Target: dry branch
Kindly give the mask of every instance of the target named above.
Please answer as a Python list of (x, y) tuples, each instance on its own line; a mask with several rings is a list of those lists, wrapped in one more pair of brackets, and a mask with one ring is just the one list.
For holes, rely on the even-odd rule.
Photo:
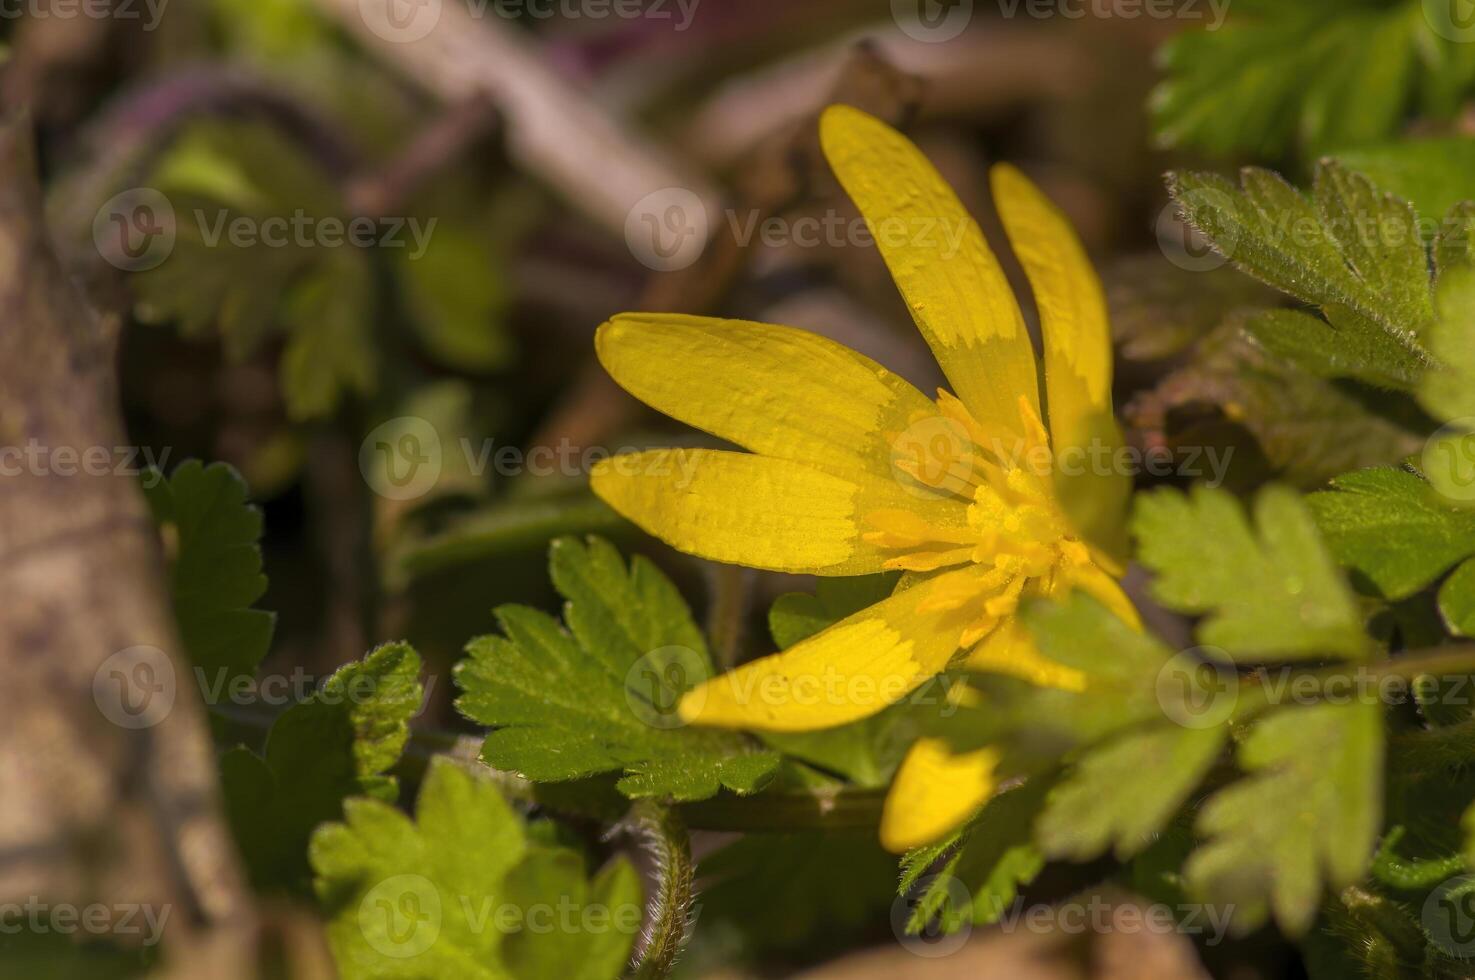
[[(149, 906), (170, 916), (165, 933), (174, 971), (180, 976), (247, 977), (253, 918), (219, 806), (214, 755), (200, 704), (179, 646), (164, 585), (158, 536), (134, 476), (114, 471), (127, 461), (114, 384), (115, 329), (99, 321), (75, 292), (54, 255), (41, 216), (28, 121), (0, 122), (0, 289), (8, 319), (0, 331), (0, 577), (8, 612), (0, 621), (0, 673), (7, 685), (0, 721), (0, 793), (7, 815), (0, 827), (0, 901)], [(127, 728), (113, 721), (124, 696), (148, 725)], [(107, 456), (107, 466), (78, 466), (87, 451)], [(113, 655), (140, 646), (156, 651), (116, 660)]]

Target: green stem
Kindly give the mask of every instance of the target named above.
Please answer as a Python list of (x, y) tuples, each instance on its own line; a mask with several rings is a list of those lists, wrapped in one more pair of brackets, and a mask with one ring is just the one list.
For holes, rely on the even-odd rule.
[(650, 860), (654, 883), (648, 901), (646, 925), (632, 957), (631, 980), (662, 980), (669, 975), (677, 957), (689, 936), (693, 895), (694, 866), (685, 825), (673, 809), (649, 800), (636, 801), (619, 828), (637, 841)]
[[(1293, 684), (1305, 678), (1314, 679), (1319, 685), (1317, 693), (1328, 692), (1329, 685), (1351, 679), (1364, 684), (1377, 684), (1391, 680), (1407, 681), (1411, 694), (1413, 682), (1419, 677), (1475, 674), (1475, 644), (1451, 644), (1403, 654), (1375, 663), (1341, 664), (1302, 673), (1286, 680), (1286, 684)], [(1241, 687), (1231, 720), (1235, 724), (1246, 723), (1278, 703), (1278, 684), (1251, 684)]]

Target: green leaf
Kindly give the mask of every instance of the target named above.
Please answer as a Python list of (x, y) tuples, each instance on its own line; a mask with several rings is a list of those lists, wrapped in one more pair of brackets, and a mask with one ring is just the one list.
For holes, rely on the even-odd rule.
[(1052, 785), (1047, 778), (1036, 778), (995, 795), (972, 822), (952, 837), (937, 844), (909, 852), (903, 860), (899, 893), (910, 898), (911, 912), (905, 925), (906, 933), (916, 935), (931, 925), (950, 935), (966, 924), (984, 925), (998, 921), (1016, 900), (1020, 887), (1033, 881), (1045, 865), (1045, 857), (1033, 839), (1032, 826)]
[[(1262, 340), (1278, 326), (1295, 328), (1296, 334), (1279, 342), (1297, 355), (1296, 362), (1323, 376), (1346, 376), (1389, 388), (1409, 388), (1421, 376), (1430, 359), (1418, 340), (1434, 319), (1427, 261), (1415, 214), (1409, 204), (1378, 191), (1366, 178), (1348, 171), (1332, 160), (1318, 164), (1310, 200), (1271, 171), (1246, 167), (1240, 188), (1213, 174), (1176, 173), (1169, 176), (1170, 191), (1187, 219), (1241, 270), (1299, 300), (1319, 308), (1327, 321), (1322, 331), (1308, 336), (1305, 322), (1283, 318), (1260, 319), (1251, 326)], [(1316, 358), (1331, 345), (1346, 353)]]
[(1459, 203), (1475, 199), (1475, 139), (1455, 137), (1430, 139), (1406, 139), (1390, 143), (1337, 152), (1336, 157), (1348, 169), (1363, 174), (1381, 189), (1412, 203), (1422, 216), (1444, 215)]
[(490, 246), (478, 237), (474, 229), (436, 219), (424, 244), (424, 254), (397, 253), (396, 266), (404, 283), (412, 320), (430, 356), (453, 370), (486, 371), (506, 366), (514, 352), (503, 322), (508, 303), (497, 260)]
[(1125, 860), (1150, 845), (1218, 759), (1229, 734), (1224, 726), (1194, 728), (1165, 725), (1126, 733), (1089, 750), (1061, 781), (1038, 820), (1036, 835), (1047, 856), (1082, 861), (1093, 859), (1110, 849), (1118, 859)]
[(1454, 268), (1441, 276), (1438, 293), (1439, 317), (1430, 330), (1429, 339), (1431, 350), (1441, 363), (1440, 368), (1429, 372), (1423, 380), (1418, 393), (1422, 404), (1437, 417), (1445, 419), (1462, 419), (1472, 429), (1470, 416), (1475, 416), (1475, 267)]
[(641, 922), (641, 890), (637, 875), (626, 859), (615, 859), (589, 879), (582, 856), (572, 850), (544, 843), (527, 829), (493, 786), (444, 759), (434, 761), (419, 794), (415, 821), (379, 800), (353, 799), (344, 808), (345, 822), (326, 825), (314, 833), (310, 850), (317, 894), (329, 919), (328, 936), (340, 977), (345, 979), (450, 977), (485, 980), (564, 978), (571, 980), (603, 980), (620, 975)]
[[(141, 319), (157, 322), (173, 321), (187, 337), (218, 332), (228, 357), (247, 358), (274, 336), (285, 335), (286, 344), (279, 370), (283, 395), (291, 418), (307, 419), (330, 414), (348, 393), (369, 394), (377, 384), (377, 354), (371, 334), (375, 295), (368, 262), (362, 249), (301, 238), (329, 231), (325, 221), (342, 222), (345, 208), (336, 183), (275, 128), (261, 123), (193, 122), (163, 157), (149, 179), (173, 207), (176, 231), (175, 247), (162, 264), (131, 276)], [(236, 236), (238, 223), (247, 237)]]
[(816, 581), (816, 594), (790, 593), (779, 596), (770, 609), (768, 619), (771, 634), (780, 650), (787, 649), (841, 620), (888, 597), (895, 587), (900, 575), (893, 573), (866, 576), (823, 578)]
[(289, 417), (298, 421), (330, 415), (348, 394), (366, 395), (374, 391), (377, 381), (377, 360), (370, 331), (372, 318), (372, 278), (361, 256), (340, 249), (289, 291), (281, 316), (291, 335), (280, 364), (281, 386)]
[(1153, 94), (1152, 109), (1158, 139), (1167, 146), (1196, 147), (1222, 156), (1241, 152), (1275, 158), (1294, 148), (1309, 156), (1331, 149), (1379, 141), (1396, 133), (1405, 114), (1416, 107), (1440, 116), (1451, 115), (1475, 74), (1470, 45), (1446, 38), (1425, 14), (1423, 0), (1306, 0), (1266, 3), (1236, 1), (1227, 25), (1180, 34), (1158, 52), (1168, 76)]
[[(1258, 314), (1246, 320), (1245, 329), (1270, 354), (1318, 378), (1353, 378), (1383, 387), (1399, 387), (1407, 384), (1411, 376), (1401, 368), (1396, 374), (1388, 371), (1390, 348), (1383, 334), (1362, 335), (1351, 331), (1342, 331), (1327, 321), (1301, 310), (1277, 309)], [(1402, 358), (1401, 353), (1393, 349), (1393, 358)]]
[(1379, 468), (1347, 474), (1332, 481), (1332, 489), (1307, 496), (1307, 504), (1330, 550), (1340, 563), (1365, 577), (1385, 599), (1402, 599), (1421, 591), (1456, 563), (1475, 552), (1475, 513), (1455, 506), (1418, 475), (1403, 469)]
[(712, 675), (712, 666), (704, 639), (679, 593), (651, 562), (637, 555), (627, 568), (613, 545), (593, 537), (585, 544), (566, 537), (553, 543), (549, 557), (554, 585), (565, 599), (565, 628), (551, 616), (528, 607), (504, 606), (496, 610), (504, 635), (475, 638), (467, 647), (469, 658), (456, 666), (456, 681), (462, 692), (456, 706), (467, 718), (493, 728), (483, 745), (482, 758), (494, 767), (517, 771), (536, 781), (562, 781), (607, 772), (625, 772), (618, 787), (630, 797), (654, 796), (685, 800), (708, 798), (724, 786), (740, 793), (756, 792), (771, 778), (778, 763), (778, 754), (759, 750), (744, 735), (682, 726), (674, 708), (681, 694)]
[(1438, 592), (1439, 608), (1446, 625), (1453, 634), (1460, 636), (1475, 636), (1475, 558), (1465, 560), (1445, 581)]
[[(1044, 658), (1080, 671), (1084, 676), (1084, 692), (1036, 686), (1012, 677), (973, 674), (969, 681), (980, 690), (980, 699), (966, 699), (946, 717), (926, 719), (928, 731), (946, 739), (959, 751), (991, 746), (1002, 755), (998, 775), (1002, 778), (1048, 771), (1093, 743), (1141, 725), (1167, 723), (1171, 717), (1158, 681), (1175, 654), (1155, 638), (1124, 623), (1093, 598), (1078, 592), (1061, 601), (1037, 599), (1022, 606), (1021, 618)], [(1202, 702), (1213, 696), (1216, 679), (1186, 670), (1183, 674), (1190, 687), (1183, 695)]]
[(169, 583), (175, 617), (193, 666), (201, 673), (205, 693), (230, 690), (238, 681), (251, 678), (269, 648), (275, 622), (274, 613), (250, 608), (267, 590), (260, 547), (263, 520), (258, 509), (247, 503), (248, 488), (237, 472), (224, 462), (208, 465), (192, 460), (179, 465), (168, 479), (151, 470), (143, 484), (156, 523), (173, 529)]
[(1289, 935), (1304, 934), (1316, 914), (1323, 886), (1336, 890), (1359, 881), (1368, 865), (1380, 827), (1384, 744), (1382, 706), (1374, 702), (1281, 708), (1260, 720), (1239, 748), (1239, 763), (1251, 775), (1213, 795), (1201, 811), (1197, 830), (1209, 840), (1192, 854), (1185, 868), (1190, 890), (1207, 903), (1235, 906), (1234, 930), (1242, 934), (1255, 928), (1269, 913)]
[(344, 666), (324, 681), (320, 690), (284, 711), (273, 723), (261, 756), (241, 746), (225, 753), (221, 758), (222, 781), (228, 816), (254, 884), (259, 888), (301, 889), (307, 883), (307, 840), (319, 822), (340, 818), (344, 798), (365, 794), (392, 803), (398, 796), (397, 780), (386, 774), (397, 762), (409, 736), (408, 721), (421, 707), (420, 656), (407, 644), (394, 642), (371, 651), (362, 661)]
[(1177, 611), (1208, 616), (1197, 629), (1200, 642), (1229, 650), (1238, 660), (1267, 657), (1277, 659), (1317, 658), (1332, 655), (1361, 660), (1371, 651), (1356, 604), (1299, 496), (1283, 487), (1267, 487), (1255, 499), (1253, 525), (1239, 503), (1227, 491), (1197, 486), (1187, 495), (1167, 488), (1138, 496), (1131, 526), (1139, 543), (1139, 560), (1157, 574), (1151, 590), (1158, 601)]
[(749, 834), (703, 858), (698, 868), (703, 880), (700, 924), (704, 931), (720, 924), (740, 932), (745, 938), (744, 948), (752, 952), (799, 948), (813, 954), (812, 944), (837, 947), (892, 902), (898, 860), (880, 848), (873, 831), (782, 834)]

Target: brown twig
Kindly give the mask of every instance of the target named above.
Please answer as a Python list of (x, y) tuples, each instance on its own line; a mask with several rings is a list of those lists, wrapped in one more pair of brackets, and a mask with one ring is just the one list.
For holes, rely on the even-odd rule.
[(501, 120), (491, 100), (481, 94), (476, 94), (448, 108), (416, 134), (405, 149), (380, 170), (356, 177), (349, 182), (345, 195), (349, 210), (358, 215), (377, 216), (389, 214), (400, 208), (431, 178), (457, 160), (475, 143), (493, 133)]
[[(115, 329), (104, 326), (82, 302), (51, 249), (41, 214), (28, 121), (12, 119), (0, 126), (0, 291), (10, 312), (0, 336), (0, 440), (10, 464), (0, 482), (0, 575), (9, 611), (0, 621), (0, 670), (7, 680), (6, 705), (0, 716), (0, 794), (7, 815), (0, 827), (0, 900), (122, 904), (167, 909), (170, 962), (183, 976), (202, 975), (201, 957), (210, 959), (209, 976), (248, 976), (254, 919), (220, 810), (214, 755), (200, 705), (193, 698), (165, 589), (158, 538), (134, 476), (109, 465), (79, 469), (76, 454), (103, 452), (113, 464), (125, 443), (114, 382)], [(14, 450), (30, 451), (26, 464), (17, 464)]]

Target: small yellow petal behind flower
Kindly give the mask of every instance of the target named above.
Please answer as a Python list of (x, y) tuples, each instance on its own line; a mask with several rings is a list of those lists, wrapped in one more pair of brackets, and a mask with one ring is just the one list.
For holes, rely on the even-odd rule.
[(996, 752), (988, 748), (954, 754), (942, 739), (924, 738), (913, 745), (902, 761), (884, 805), (880, 831), (881, 845), (896, 854), (934, 842), (957, 828), (993, 795), (995, 787), (993, 775), (999, 759)]

